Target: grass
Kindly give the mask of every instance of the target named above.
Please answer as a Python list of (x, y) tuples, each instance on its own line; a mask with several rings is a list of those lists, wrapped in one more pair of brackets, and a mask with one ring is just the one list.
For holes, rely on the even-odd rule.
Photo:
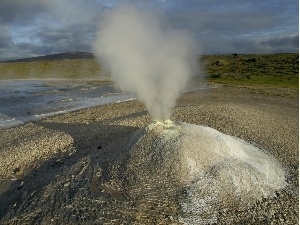
[[(199, 62), (208, 81), (230, 85), (258, 86), (273, 87), (282, 87), (299, 89), (299, 55), (296, 53), (287, 53), (285, 54), (271, 54), (249, 55), (241, 55), (237, 54), (229, 55), (206, 55), (199, 57)], [(56, 79), (88, 79), (92, 78), (97, 79), (101, 78), (100, 72), (100, 67), (94, 58), (79, 58), (74, 59), (47, 59), (42, 61), (12, 62), (0, 63), (0, 79), (47, 79), (51, 78)]]
[(299, 55), (296, 53), (287, 53), (283, 54), (271, 54), (249, 55), (240, 55), (236, 54), (230, 55), (205, 55), (199, 58), (199, 61), (202, 66), (207, 79), (211, 82), (221, 83), (229, 85), (265, 86), (266, 87), (281, 87), (299, 89)]
[(50, 60), (43, 61), (23, 62), (16, 62), (0, 63), (0, 79), (48, 79), (54, 78), (58, 79), (81, 79), (100, 78), (100, 68), (96, 62), (96, 60), (92, 58), (93, 59), (72, 59)]

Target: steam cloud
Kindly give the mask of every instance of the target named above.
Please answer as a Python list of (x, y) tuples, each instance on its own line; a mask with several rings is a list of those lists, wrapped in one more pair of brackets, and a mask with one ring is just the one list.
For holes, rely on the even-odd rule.
[(149, 112), (154, 119), (159, 120), (169, 119), (171, 115), (177, 99), (195, 70), (197, 63), (197, 45), (191, 36), (186, 32), (172, 28), (166, 21), (161, 14), (155, 12), (149, 9), (139, 9), (132, 5), (121, 5), (103, 15), (93, 46), (94, 53), (99, 60), (102, 68), (105, 67), (109, 72), (117, 87), (124, 91), (131, 92), (144, 102)]

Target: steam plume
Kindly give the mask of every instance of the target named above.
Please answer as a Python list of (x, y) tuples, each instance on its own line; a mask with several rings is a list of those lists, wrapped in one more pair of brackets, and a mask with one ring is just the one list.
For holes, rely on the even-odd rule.
[(183, 31), (172, 28), (165, 20), (162, 15), (148, 9), (139, 9), (131, 5), (121, 5), (103, 15), (93, 46), (94, 53), (101, 63), (101, 67), (105, 67), (110, 73), (112, 79), (121, 90), (133, 93), (144, 102), (149, 112), (154, 119), (161, 120), (168, 119), (171, 115), (177, 99), (185, 87), (196, 66), (197, 54), (195, 42), (189, 34)]

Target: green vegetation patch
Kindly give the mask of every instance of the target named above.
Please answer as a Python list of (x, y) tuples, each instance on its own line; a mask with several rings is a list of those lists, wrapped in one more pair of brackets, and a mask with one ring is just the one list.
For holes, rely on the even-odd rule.
[(0, 63), (0, 79), (46, 79), (82, 79), (99, 78), (100, 74), (100, 68), (95, 59), (91, 58), (92, 59), (71, 59), (49, 60), (42, 61), (22, 62), (12, 62)]
[(284, 53), (280, 54), (263, 54), (257, 55), (253, 54), (249, 55), (241, 55), (237, 54), (229, 55), (205, 55), (199, 58), (199, 63), (201, 64), (205, 74), (210, 82), (215, 82), (230, 85), (250, 85), (272, 87), (276, 87), (299, 88), (299, 55), (296, 53)]
[[(252, 54), (212, 55), (206, 55), (199, 57), (199, 62), (206, 76), (206, 80), (210, 82), (221, 83), (228, 85), (262, 86), (269, 87), (282, 87), (299, 89), (299, 55), (296, 53), (285, 53), (283, 54)], [(0, 80), (7, 79), (94, 79), (100, 79), (105, 75), (100, 75), (100, 67), (95, 58), (79, 58), (75, 59), (56, 59), (36, 61), (12, 62), (4, 62), (0, 63)]]

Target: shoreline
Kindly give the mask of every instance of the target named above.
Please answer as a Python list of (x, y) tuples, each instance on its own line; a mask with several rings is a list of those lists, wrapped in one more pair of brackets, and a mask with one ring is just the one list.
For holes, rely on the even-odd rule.
[[(0, 130), (3, 130), (31, 122), (38, 121), (53, 116), (76, 111), (92, 107), (136, 99), (133, 95), (115, 89), (112, 82), (101, 82), (85, 80), (63, 80), (59, 81), (31, 80), (14, 80), (18, 83), (12, 82), (14, 85), (4, 85), (5, 82), (0, 83), (4, 87), (3, 95), (0, 99)], [(186, 88), (185, 92), (192, 92), (201, 89), (217, 88), (221, 86), (208, 83), (202, 82), (193, 83), (191, 82)]]
[[(12, 179), (12, 185), (1, 190), (7, 189), (0, 197), (1, 202), (7, 203), (0, 210), (0, 221), (5, 223), (16, 221), (12, 224), (21, 224), (23, 220), (14, 220), (23, 216), (26, 211), (25, 203), (29, 200), (24, 193), (34, 188), (38, 190), (47, 189), (54, 180), (62, 176), (63, 171), (87, 160), (87, 157), (116, 157), (121, 154), (121, 147), (125, 145), (134, 131), (150, 123), (151, 119), (142, 103), (133, 100), (119, 103), (93, 107), (51, 117), (39, 121), (28, 123), (18, 127), (0, 130), (0, 136), (3, 141), (0, 145), (0, 161), (5, 162), (0, 168), (0, 176), (2, 180)], [(287, 223), (297, 221), (298, 217), (298, 184), (298, 111), (299, 105), (298, 90), (254, 87), (224, 87), (184, 93), (178, 100), (172, 116), (171, 120), (184, 122), (212, 127), (223, 133), (240, 138), (248, 142), (256, 144), (272, 155), (286, 168), (288, 187), (282, 191), (277, 199), (267, 199), (271, 207), (267, 208), (259, 201), (253, 212), (240, 212), (235, 215), (233, 211), (223, 215), (219, 215), (220, 221), (226, 222), (229, 217), (237, 223), (244, 218), (252, 218), (252, 213), (262, 214), (263, 209), (270, 214), (271, 210), (284, 217)], [(17, 211), (12, 207), (17, 199), (6, 197), (16, 189), (21, 202)], [(51, 219), (46, 215), (39, 215), (40, 219), (45, 222)], [(277, 222), (281, 219), (270, 216), (270, 220)], [(42, 178), (46, 173), (48, 177), (45, 182)], [(64, 210), (60, 208), (56, 208), (56, 213)], [(36, 185), (31, 182), (37, 180)], [(30, 220), (26, 221), (30, 224)]]

